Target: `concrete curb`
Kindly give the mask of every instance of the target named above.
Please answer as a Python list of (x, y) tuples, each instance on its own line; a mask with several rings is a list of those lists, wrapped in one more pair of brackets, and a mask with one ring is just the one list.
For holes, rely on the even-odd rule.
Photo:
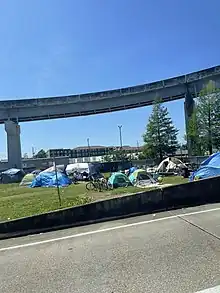
[(0, 223), (0, 239), (4, 239), (8, 238), (28, 235), (37, 233), (78, 226), (96, 223), (103, 221), (113, 220), (155, 212), (168, 210), (183, 207), (196, 205), (214, 202), (218, 202), (220, 198), (220, 177), (216, 177), (209, 179), (203, 180), (191, 183), (178, 185), (149, 191), (140, 192), (136, 194), (112, 198), (112, 199), (93, 202), (85, 205), (59, 210), (47, 213)]

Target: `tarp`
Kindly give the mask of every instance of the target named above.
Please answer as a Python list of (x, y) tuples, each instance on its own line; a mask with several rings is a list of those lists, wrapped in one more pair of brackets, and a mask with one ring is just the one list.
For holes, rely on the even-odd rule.
[(139, 169), (135, 170), (131, 175), (130, 173), (129, 179), (132, 184), (136, 184), (139, 181), (144, 181), (145, 184), (148, 185), (146, 184), (156, 183), (156, 182), (151, 175), (146, 172), (146, 170), (142, 169)]
[(118, 187), (124, 187), (130, 185), (130, 182), (128, 178), (125, 174), (118, 172), (114, 173), (113, 173), (108, 180), (108, 184), (109, 184), (115, 188)]
[(131, 167), (129, 170), (129, 174), (131, 174), (136, 170), (138, 169), (135, 167)]
[(209, 158), (202, 162), (198, 170), (194, 172), (193, 173), (190, 177), (190, 181), (191, 181), (208, 178), (211, 177), (220, 176), (220, 152), (219, 152), (212, 154)]
[(31, 185), (33, 180), (35, 179), (36, 175), (32, 173), (28, 174), (26, 174), (23, 178), (20, 184), (20, 186), (29, 186)]
[[(57, 185), (56, 176), (56, 172), (41, 172), (40, 174), (36, 176), (36, 177), (33, 181), (30, 187), (56, 187)], [(58, 186), (63, 187), (67, 186), (71, 184), (71, 180), (63, 173), (59, 172), (57, 172), (58, 184)]]

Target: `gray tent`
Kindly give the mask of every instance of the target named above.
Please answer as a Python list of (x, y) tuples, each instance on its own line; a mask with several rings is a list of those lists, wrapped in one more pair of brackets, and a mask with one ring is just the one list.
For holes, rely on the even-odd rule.
[(25, 172), (24, 171), (20, 169), (12, 168), (13, 169), (9, 169), (5, 171), (0, 174), (1, 182), (2, 183), (17, 183), (21, 182), (21, 181), (23, 178), (25, 174)]

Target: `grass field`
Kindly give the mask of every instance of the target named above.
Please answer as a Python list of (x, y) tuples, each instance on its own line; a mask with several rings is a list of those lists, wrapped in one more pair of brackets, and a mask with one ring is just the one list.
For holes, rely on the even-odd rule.
[[(81, 183), (76, 185), (72, 185), (66, 188), (61, 188), (60, 190), (62, 206), (59, 206), (59, 201), (56, 188), (35, 188), (21, 187), (17, 184), (4, 184), (0, 185), (0, 221), (8, 220), (42, 213), (63, 208), (89, 203), (89, 202), (101, 199), (114, 197), (115, 196), (121, 196), (125, 194), (134, 193), (134, 192), (143, 191), (143, 188), (132, 187), (114, 189), (114, 190), (102, 192), (92, 192), (86, 191), (85, 184)], [(164, 183), (177, 184), (184, 183), (188, 181), (178, 176), (174, 176), (172, 177), (165, 177), (163, 180)]]

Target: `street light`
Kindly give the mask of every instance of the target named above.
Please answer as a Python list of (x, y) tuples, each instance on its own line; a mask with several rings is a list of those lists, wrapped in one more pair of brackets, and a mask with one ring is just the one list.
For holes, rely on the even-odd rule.
[(91, 156), (90, 151), (90, 142), (88, 137), (87, 139), (88, 150), (89, 160), (90, 163), (90, 154)]
[(118, 125), (119, 131), (120, 145), (120, 149), (121, 163), (122, 165), (123, 161), (122, 148), (122, 125)]
[(122, 125), (118, 125), (119, 131), (120, 145), (121, 151), (122, 149)]

